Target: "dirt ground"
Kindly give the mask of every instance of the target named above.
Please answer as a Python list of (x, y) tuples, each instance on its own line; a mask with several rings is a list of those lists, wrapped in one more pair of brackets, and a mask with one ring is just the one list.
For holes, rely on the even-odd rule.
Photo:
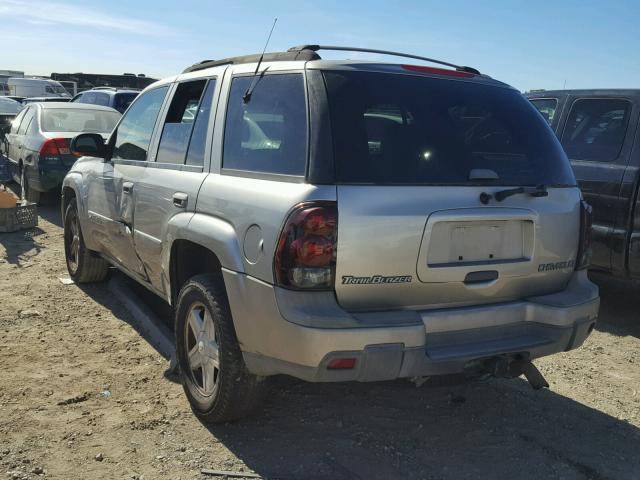
[(640, 479), (640, 287), (598, 276), (602, 297), (601, 321), (582, 349), (537, 361), (552, 388), (534, 393), (523, 380), (493, 380), (458, 384), (451, 379), (429, 382), (420, 388), (406, 381), (372, 384), (310, 384), (282, 378), (276, 380), (262, 414), (238, 423), (213, 427), (203, 426), (191, 412), (180, 386), (165, 378), (167, 359), (154, 349), (106, 284), (87, 286), (63, 285), (58, 278), (65, 275), (61, 222), (57, 204), (42, 207), (39, 228), (0, 236), (0, 473), (8, 478), (103, 479), (204, 479), (201, 468), (254, 472), (268, 479), (473, 479), (481, 478)]

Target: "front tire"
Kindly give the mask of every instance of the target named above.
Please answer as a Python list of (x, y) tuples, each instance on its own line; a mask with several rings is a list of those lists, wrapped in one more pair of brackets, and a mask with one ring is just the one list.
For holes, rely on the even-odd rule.
[(194, 412), (204, 423), (221, 423), (245, 417), (251, 413), (260, 405), (266, 389), (266, 379), (252, 374), (246, 369), (235, 331), (223, 280), (221, 274), (195, 276), (183, 287), (179, 295), (176, 310), (175, 333), (177, 348), (177, 355), (183, 388)]
[(82, 234), (78, 217), (77, 202), (74, 197), (69, 203), (65, 211), (64, 224), (64, 242), (66, 263), (69, 274), (75, 283), (89, 283), (103, 281), (108, 272), (108, 266), (107, 262), (86, 248)]
[(30, 187), (28, 181), (26, 174), (26, 168), (23, 164), (20, 173), (21, 197), (28, 202), (38, 204), (40, 200), (41, 192), (35, 190)]

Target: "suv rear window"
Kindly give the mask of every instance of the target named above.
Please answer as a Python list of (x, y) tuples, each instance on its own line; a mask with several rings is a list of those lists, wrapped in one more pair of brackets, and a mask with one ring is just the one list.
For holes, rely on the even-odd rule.
[(122, 113), (123, 113), (138, 95), (138, 93), (116, 93), (114, 101), (114, 108)]
[(568, 160), (553, 132), (527, 99), (513, 89), (463, 81), (402, 74), (339, 71), (324, 71), (328, 91), (337, 179), (338, 183), (461, 185), (476, 184), (487, 180), (470, 180), (471, 170), (493, 170), (499, 177), (490, 183), (497, 185), (576, 185)]

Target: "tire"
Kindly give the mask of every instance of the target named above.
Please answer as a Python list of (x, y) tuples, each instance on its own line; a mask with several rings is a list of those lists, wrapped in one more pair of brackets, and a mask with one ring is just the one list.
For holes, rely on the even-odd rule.
[(29, 187), (28, 180), (26, 174), (26, 167), (22, 166), (20, 173), (21, 197), (25, 200), (32, 203), (38, 204), (40, 200), (41, 192), (35, 190)]
[(108, 263), (86, 248), (78, 219), (77, 202), (74, 197), (69, 203), (65, 211), (64, 224), (64, 237), (65, 257), (68, 271), (71, 278), (77, 283), (86, 283), (99, 282), (105, 279), (108, 272)]
[(180, 292), (177, 303), (175, 325), (175, 335), (177, 347), (177, 355), (181, 379), (185, 393), (196, 416), (205, 423), (213, 424), (226, 422), (245, 417), (255, 411), (261, 403), (267, 388), (266, 378), (251, 374), (247, 369), (243, 359), (235, 331), (223, 280), (221, 274), (195, 276), (186, 283)]

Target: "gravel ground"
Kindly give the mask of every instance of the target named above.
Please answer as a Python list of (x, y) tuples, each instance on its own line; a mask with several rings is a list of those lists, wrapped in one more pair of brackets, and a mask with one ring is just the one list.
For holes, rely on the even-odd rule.
[(63, 257), (62, 231), (57, 204), (42, 207), (39, 228), (0, 236), (0, 429), (0, 473), (10, 478), (204, 479), (201, 468), (254, 472), (269, 479), (472, 479), (485, 478), (640, 479), (640, 295), (636, 286), (601, 276), (593, 277), (601, 287), (602, 308), (599, 326), (581, 349), (537, 361), (552, 388), (534, 393), (523, 380), (493, 380), (462, 384), (453, 377), (431, 381), (420, 388), (406, 381), (371, 384), (308, 384), (285, 378), (276, 379), (262, 414), (234, 424), (206, 428), (193, 416), (180, 386), (164, 377), (168, 360), (153, 348), (122, 305), (103, 284), (87, 286), (63, 285), (58, 278), (66, 275)]

